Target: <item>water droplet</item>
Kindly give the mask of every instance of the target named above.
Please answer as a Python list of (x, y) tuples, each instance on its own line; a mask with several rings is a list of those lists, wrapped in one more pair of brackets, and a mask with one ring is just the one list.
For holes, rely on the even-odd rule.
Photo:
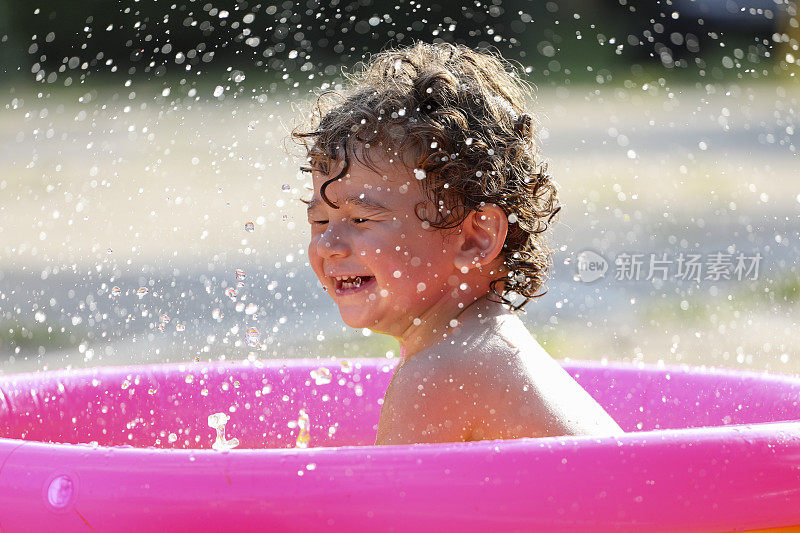
[(223, 93), (224, 92), (224, 88), (221, 86), (216, 86), (215, 90), (214, 88), (213, 96), (216, 98), (220, 97)]
[(292, 188), (291, 187), (288, 183), (284, 183), (283, 185), (282, 183), (281, 189), (284, 191), (288, 191)]
[(170, 318), (167, 314), (164, 314), (160, 315), (160, 321), (164, 324), (169, 323), (171, 319)]
[(310, 440), (310, 420), (304, 409), (301, 409), (296, 423), (299, 430), (299, 433), (296, 440), (296, 448), (307, 448)]
[(121, 387), (123, 390), (128, 389), (131, 383), (127, 379), (122, 382)]
[(146, 287), (142, 287), (138, 289), (136, 293), (139, 299), (141, 299), (146, 295), (149, 293), (149, 289)]
[(226, 424), (230, 417), (225, 413), (220, 412), (209, 415), (208, 420), (208, 424), (211, 428), (216, 429), (223, 428)]
[(422, 169), (419, 169), (415, 168), (414, 171), (414, 175), (417, 180), (422, 180), (426, 178), (426, 171)]
[(228, 287), (225, 292), (228, 297), (232, 299), (232, 300), (236, 298), (237, 294), (236, 288)]
[(236, 447), (240, 444), (238, 438), (227, 439), (225, 435), (225, 427), (230, 417), (225, 412), (219, 412), (208, 416), (208, 425), (212, 428), (216, 430), (216, 437), (215, 441), (212, 445), (212, 449), (222, 451), (227, 451)]
[(246, 272), (242, 269), (236, 269), (235, 272), (235, 276), (237, 280), (241, 281), (245, 279), (246, 277)]
[(321, 367), (311, 371), (310, 375), (315, 381), (316, 385), (322, 385), (329, 384), (332, 378), (331, 373), (329, 369), (325, 367)]
[(74, 492), (74, 484), (70, 478), (65, 475), (61, 475), (52, 480), (48, 486), (47, 495), (47, 500), (50, 505), (57, 509), (64, 509), (70, 502)]
[(185, 331), (185, 325), (181, 324), (182, 323), (177, 323), (176, 326), (176, 331), (181, 332)]
[(249, 346), (253, 347), (258, 346), (260, 339), (260, 333), (257, 328), (253, 327), (248, 329), (246, 333), (246, 342)]
[(344, 373), (351, 373), (353, 368), (353, 366), (351, 362), (347, 360), (343, 360), (340, 362), (341, 370)]
[(111, 295), (115, 297), (119, 296), (122, 292), (119, 286), (114, 286), (111, 290)]
[(254, 223), (250, 221), (249, 221), (245, 223), (244, 227), (245, 231), (249, 232), (253, 232), (254, 230)]

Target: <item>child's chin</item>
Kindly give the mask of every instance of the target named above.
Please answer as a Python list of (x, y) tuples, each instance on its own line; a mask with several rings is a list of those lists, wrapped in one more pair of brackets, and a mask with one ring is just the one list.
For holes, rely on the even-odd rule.
[(362, 314), (349, 312), (346, 310), (340, 309), (340, 315), (344, 323), (348, 326), (355, 329), (369, 328), (375, 325), (375, 321), (370, 319)]

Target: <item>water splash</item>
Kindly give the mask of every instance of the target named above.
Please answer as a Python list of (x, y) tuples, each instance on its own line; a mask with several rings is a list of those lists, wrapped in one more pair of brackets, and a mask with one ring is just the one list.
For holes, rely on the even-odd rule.
[(321, 367), (311, 371), (310, 374), (311, 378), (315, 380), (316, 385), (322, 385), (329, 384), (332, 379), (331, 373), (329, 369), (325, 367)]
[(212, 449), (223, 451), (231, 450), (239, 445), (239, 440), (236, 438), (227, 439), (225, 435), (225, 427), (230, 416), (223, 412), (219, 412), (208, 416), (208, 425), (212, 428), (216, 430), (216, 437), (215, 441), (212, 445)]
[(296, 448), (307, 448), (310, 440), (310, 420), (308, 415), (304, 409), (300, 409), (297, 424), (299, 431), (296, 441)]

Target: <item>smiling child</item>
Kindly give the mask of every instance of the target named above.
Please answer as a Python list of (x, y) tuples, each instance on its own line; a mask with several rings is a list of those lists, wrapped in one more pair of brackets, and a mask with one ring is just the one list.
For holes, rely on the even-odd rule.
[(347, 77), (350, 85), (343, 95), (328, 92), (319, 97), (311, 126), (292, 133), (306, 147), (314, 192), (307, 206), (310, 226), (309, 262), (347, 325), (397, 337), (402, 357), (384, 398), (376, 444), (399, 444), (587, 434), (606, 435), (622, 433), (617, 423), (536, 343), (515, 312), (542, 290), (552, 256), (542, 237), (559, 209), (557, 189), (539, 156), (532, 116), (524, 111), (531, 90), (501, 57), (456, 45), (419, 43), (406, 48), (384, 51), (372, 57), (357, 75)]

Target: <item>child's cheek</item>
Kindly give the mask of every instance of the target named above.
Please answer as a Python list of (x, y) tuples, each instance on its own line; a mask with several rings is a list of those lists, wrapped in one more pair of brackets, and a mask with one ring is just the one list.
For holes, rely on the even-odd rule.
[(308, 247), (308, 253), (309, 263), (320, 282), (324, 284), (323, 278), (324, 278), (323, 266), (322, 265), (322, 260), (316, 252), (318, 237), (312, 237)]

